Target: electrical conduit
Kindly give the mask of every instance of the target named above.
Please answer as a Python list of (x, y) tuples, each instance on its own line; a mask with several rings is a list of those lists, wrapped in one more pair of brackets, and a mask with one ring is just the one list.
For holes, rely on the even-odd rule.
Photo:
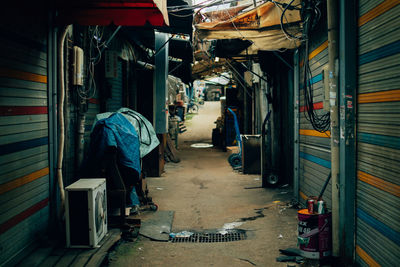
[(58, 110), (60, 133), (58, 146), (57, 169), (57, 174), (58, 184), (60, 192), (60, 205), (59, 214), (62, 219), (64, 217), (65, 205), (65, 193), (63, 179), (62, 168), (64, 149), (64, 142), (65, 138), (64, 127), (64, 105), (65, 95), (64, 72), (64, 45), (65, 41), (70, 25), (65, 27), (60, 40), (59, 47), (59, 80), (60, 84), (59, 91), (59, 96)]

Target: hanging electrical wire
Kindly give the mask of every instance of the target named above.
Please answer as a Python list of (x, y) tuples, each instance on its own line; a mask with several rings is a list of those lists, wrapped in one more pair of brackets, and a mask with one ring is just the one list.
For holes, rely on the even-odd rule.
[(308, 42), (310, 41), (306, 40), (303, 68), (303, 84), (304, 102), (305, 108), (304, 113), (306, 118), (312, 125), (314, 129), (320, 132), (327, 132), (330, 128), (330, 114), (331, 113), (327, 112), (323, 114), (318, 114), (314, 107), (314, 99), (313, 92), (314, 90), (312, 80), (312, 74), (308, 58), (309, 56), (308, 51), (309, 47)]
[(89, 26), (88, 29), (88, 41), (89, 45), (88, 50), (88, 66), (86, 70), (87, 84), (86, 86), (77, 86), (77, 93), (81, 100), (88, 100), (94, 97), (96, 94), (97, 89), (95, 79), (95, 66), (101, 61), (102, 55), (102, 48), (106, 47), (106, 42), (102, 41), (104, 36), (104, 27), (94, 26), (95, 27)]
[(318, 7), (321, 1), (311, 1), (313, 0), (307, 2), (307, 4), (302, 11), (304, 19), (304, 25), (303, 34), (305, 37), (305, 46), (303, 56), (303, 82), (304, 104), (304, 111), (305, 117), (311, 124), (316, 131), (323, 132), (327, 132), (330, 128), (330, 113), (328, 112), (322, 114), (317, 112), (314, 108), (314, 103), (312, 73), (309, 62), (309, 36), (311, 31), (316, 25), (320, 19), (321, 13)]
[(215, 0), (213, 1), (205, 1), (201, 3), (195, 5), (175, 6), (171, 6), (167, 7), (169, 13), (174, 13), (182, 11), (196, 11), (209, 7), (217, 6), (223, 4), (235, 3), (238, 1), (236, 0), (227, 1), (219, 0)]
[(301, 31), (299, 31), (295, 33), (289, 33), (284, 23), (283, 19), (285, 19), (287, 24), (289, 24), (289, 21), (286, 15), (286, 11), (289, 10), (300, 10), (302, 9), (297, 7), (301, 4), (294, 6), (292, 6), (292, 3), (295, 1), (293, 0), (289, 3), (289, 4), (277, 2), (278, 1), (270, 1), (275, 4), (275, 6), (279, 8), (280, 9), (282, 13), (280, 19), (280, 26), (282, 31), (286, 37), (287, 39), (295, 41), (298, 40), (302, 41), (302, 35), (299, 36), (300, 33), (301, 35)]

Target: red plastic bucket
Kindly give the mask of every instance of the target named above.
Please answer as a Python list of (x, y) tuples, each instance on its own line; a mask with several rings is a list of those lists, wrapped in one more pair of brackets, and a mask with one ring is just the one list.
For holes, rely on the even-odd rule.
[(332, 251), (331, 234), (331, 213), (323, 214), (313, 214), (309, 213), (307, 209), (303, 209), (298, 211), (298, 243), (303, 257), (314, 259), (322, 259), (327, 257), (331, 255)]

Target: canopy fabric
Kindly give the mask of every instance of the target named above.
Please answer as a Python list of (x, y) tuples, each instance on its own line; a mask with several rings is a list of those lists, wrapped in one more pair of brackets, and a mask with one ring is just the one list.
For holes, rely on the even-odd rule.
[[(243, 30), (261, 30), (265, 28), (277, 25), (280, 25), (280, 21), (282, 10), (273, 3), (271, 2), (267, 2), (251, 10), (238, 15), (227, 20), (222, 21), (218, 20), (211, 22), (205, 22), (197, 24), (196, 28), (200, 30), (230, 30), (234, 29)], [(301, 22), (300, 12), (297, 10), (287, 10), (285, 13), (285, 18), (284, 22), (286, 23)], [(294, 1), (293, 5), (299, 4), (299, 0)], [(283, 0), (282, 3), (289, 2), (288, 0)]]
[[(281, 28), (281, 23), (280, 19), (283, 11), (272, 2), (266, 2), (258, 7), (243, 13), (224, 21), (217, 20), (212, 22), (204, 22), (196, 25), (196, 37), (200, 40), (227, 39), (237, 39), (248, 40), (253, 43), (250, 47), (240, 53), (243, 55), (255, 55), (259, 50), (266, 51), (271, 51), (285, 49), (293, 49), (300, 46), (300, 41), (296, 39), (292, 39), (287, 37)], [(300, 12), (297, 10), (286, 10), (284, 22), (287, 30), (292, 33), (301, 31), (299, 24), (301, 20)], [(299, 4), (299, 0), (295, 0), (293, 5)], [(288, 0), (283, 0), (282, 3), (288, 3)]]
[[(241, 11), (242, 11), (252, 5), (253, 4), (248, 4), (244, 5), (238, 6), (227, 8), (228, 9), (214, 11), (206, 12), (203, 14), (206, 18), (213, 22), (229, 20), (231, 18), (235, 16)], [(198, 13), (199, 15), (202, 13)]]
[[(259, 50), (268, 51), (273, 51), (283, 49), (292, 49), (296, 48), (301, 45), (299, 40), (289, 39), (285, 36), (281, 29), (277, 30), (259, 31), (247, 30), (249, 31), (240, 31), (232, 30), (210, 31), (206, 38), (202, 35), (199, 35), (200, 38), (207, 39), (234, 39), (239, 38), (244, 40), (248, 40), (252, 41), (252, 45), (240, 53), (240, 55), (255, 55)], [(295, 28), (299, 30), (299, 26), (292, 26), (288, 28), (293, 32)]]
[(59, 0), (57, 6), (59, 14), (57, 18), (58, 23), (63, 24), (69, 24), (76, 23), (82, 25), (97, 25), (106, 26), (111, 24), (125, 26), (155, 26), (159, 27), (169, 25), (169, 19), (167, 9), (167, 4), (166, 0), (82, 0)]

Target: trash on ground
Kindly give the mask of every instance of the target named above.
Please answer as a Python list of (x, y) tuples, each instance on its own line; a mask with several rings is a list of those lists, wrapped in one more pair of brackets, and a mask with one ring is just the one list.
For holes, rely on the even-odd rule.
[(278, 205), (279, 210), (279, 214), (282, 214), (285, 210), (293, 207), (293, 204), (291, 203), (283, 203), (280, 205)]
[(243, 222), (232, 222), (230, 223), (225, 223), (223, 227), (222, 228), (226, 230), (234, 229), (235, 228), (242, 225), (243, 224), (245, 223)]
[(165, 190), (163, 188), (159, 187), (155, 188), (158, 190)]
[(224, 235), (228, 234), (228, 231), (225, 229), (221, 229), (223, 230), (219, 230), (218, 233), (222, 235)]
[(172, 238), (187, 238), (193, 235), (193, 233), (188, 231), (181, 231), (183, 232), (175, 233), (171, 233), (168, 235)]
[(260, 178), (256, 178), (253, 180), (258, 181), (260, 180)]
[(281, 234), (279, 234), (278, 239), (283, 239), (283, 235)]

